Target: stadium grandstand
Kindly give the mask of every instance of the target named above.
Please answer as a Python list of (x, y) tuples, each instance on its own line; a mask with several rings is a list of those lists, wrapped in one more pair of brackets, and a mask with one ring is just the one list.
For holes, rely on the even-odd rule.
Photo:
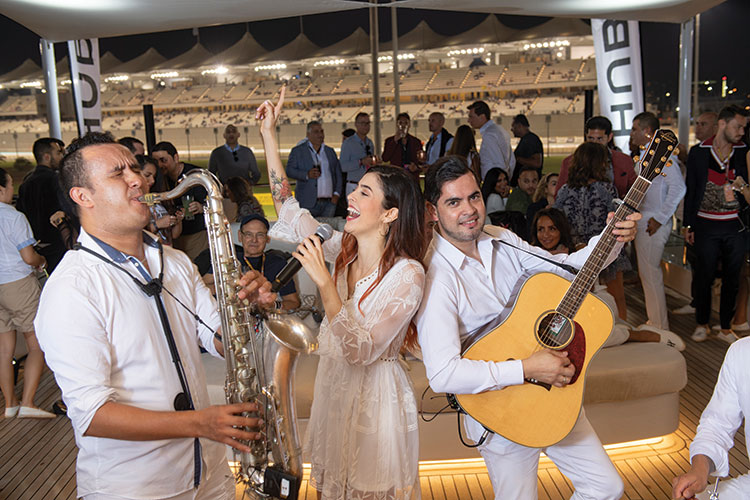
[[(145, 137), (141, 107), (150, 103), (154, 108), (158, 140), (170, 140), (192, 155), (202, 156), (222, 142), (221, 132), (227, 123), (236, 123), (251, 145), (257, 135), (254, 117), (255, 107), (266, 99), (275, 99), (283, 84), (287, 86), (287, 105), (279, 136), (282, 149), (290, 149), (304, 134), (304, 124), (315, 119), (325, 123), (330, 143), (337, 148), (340, 143), (335, 132), (350, 127), (357, 112), (372, 112), (372, 67), (369, 54), (344, 55), (347, 38), (337, 45), (343, 52), (294, 60), (289, 56), (293, 51), (279, 49), (266, 55), (248, 32), (233, 46), (214, 56), (199, 44), (169, 61), (152, 48), (125, 64), (108, 52), (101, 57), (101, 97), (104, 129), (118, 136)], [(541, 36), (535, 39), (504, 43), (450, 45), (414, 50), (408, 34), (403, 37), (405, 49), (399, 56), (400, 111), (411, 114), (413, 133), (424, 139), (428, 136), (427, 117), (436, 110), (446, 115), (446, 126), (452, 129), (465, 122), (467, 105), (480, 97), (490, 104), (494, 118), (508, 127), (512, 116), (523, 112), (552, 152), (564, 153), (580, 141), (582, 133), (584, 90), (596, 88), (596, 67), (590, 34), (567, 37)], [(27, 61), (18, 68), (0, 77), (0, 152), (11, 156), (28, 150), (35, 139), (48, 133), (39, 70), (32, 61)], [(383, 137), (390, 135), (396, 113), (392, 52), (383, 51), (379, 61), (380, 103)], [(75, 134), (67, 57), (57, 63), (61, 98), (63, 140), (69, 141)], [(295, 50), (313, 50), (297, 38)], [(414, 28), (425, 39), (425, 26)], [(431, 43), (451, 43), (438, 36)], [(485, 22), (474, 30), (492, 29)], [(356, 30), (349, 38), (362, 38)], [(541, 35), (555, 28), (540, 29)], [(355, 41), (366, 50), (366, 44)]]

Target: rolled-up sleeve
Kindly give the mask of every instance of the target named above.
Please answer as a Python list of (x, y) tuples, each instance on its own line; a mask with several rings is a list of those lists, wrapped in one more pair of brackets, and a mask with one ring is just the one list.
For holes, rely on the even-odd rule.
[(106, 331), (106, 325), (99, 308), (92, 298), (85, 293), (87, 284), (58, 280), (48, 282), (42, 295), (35, 325), (36, 334), (48, 365), (53, 372), (68, 409), (67, 414), (78, 434), (84, 435), (99, 408), (108, 401), (114, 399), (115, 392), (110, 383), (112, 360), (112, 350)]
[(738, 349), (741, 343), (735, 343), (729, 349), (719, 374), (718, 380), (711, 399), (701, 416), (695, 437), (690, 447), (690, 459), (699, 454), (709, 457), (713, 462), (716, 468), (716, 475), (722, 477), (729, 475), (729, 465), (728, 452), (734, 445), (734, 436), (743, 420), (743, 413), (740, 403), (740, 384), (746, 384), (746, 380), (738, 378), (737, 370), (741, 368), (742, 359), (739, 355)]
[(524, 382), (522, 362), (520, 360), (497, 362), (472, 360), (461, 358), (461, 348), (457, 313), (458, 307), (456, 289), (451, 284), (428, 275), (424, 298), (416, 320), (419, 342), (428, 378), (433, 391), (460, 394), (471, 394), (500, 389), (510, 385), (519, 385)]

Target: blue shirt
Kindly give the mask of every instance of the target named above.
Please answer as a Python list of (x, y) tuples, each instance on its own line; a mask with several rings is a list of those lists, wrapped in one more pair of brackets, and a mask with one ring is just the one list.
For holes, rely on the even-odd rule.
[(366, 171), (366, 167), (360, 164), (360, 160), (365, 157), (373, 155), (375, 151), (373, 143), (367, 136), (363, 141), (356, 133), (343, 142), (341, 152), (340, 162), (342, 171), (347, 173), (347, 182), (352, 182), (357, 183), (364, 175)]
[(33, 267), (25, 263), (21, 257), (20, 251), (24, 248), (35, 243), (31, 227), (26, 217), (12, 206), (5, 203), (0, 202), (0, 284), (10, 283), (24, 278), (33, 272)]

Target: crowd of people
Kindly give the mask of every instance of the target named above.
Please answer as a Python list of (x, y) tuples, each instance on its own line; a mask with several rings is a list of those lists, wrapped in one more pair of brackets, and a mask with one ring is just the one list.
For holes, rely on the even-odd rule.
[[(514, 288), (526, 275), (546, 270), (570, 279), (569, 266), (579, 269), (592, 253), (614, 211), (639, 174), (636, 156), (660, 127), (653, 113), (638, 113), (632, 124), (630, 155), (614, 148), (611, 122), (596, 116), (585, 123), (585, 141), (563, 163), (560, 173), (544, 172), (542, 144), (524, 115), (514, 117), (510, 131), (521, 140), (513, 152), (509, 133), (492, 119), (488, 104), (477, 100), (466, 110), (468, 122), (451, 135), (440, 112), (429, 116), (430, 137), (425, 146), (410, 133), (410, 115), (402, 113), (380, 159), (369, 136), (370, 116), (361, 112), (343, 141), (340, 158), (325, 142), (323, 124), (314, 120), (284, 166), (275, 134), (283, 109), (284, 90), (277, 105), (267, 101), (257, 109), (272, 198), (279, 219), (271, 226), (251, 189), (261, 176), (253, 151), (239, 144), (239, 131), (230, 123), (223, 132), (226, 143), (212, 152), (208, 168), (222, 183), (239, 227), (240, 295), (262, 307), (299, 308), (300, 297), (292, 282), (273, 295), (270, 284), (286, 260), (265, 248), (272, 237), (300, 243), (293, 254), (317, 286), (324, 312), (318, 338), (319, 361), (305, 446), (312, 463), (310, 483), (324, 499), (419, 499), (417, 407), (410, 379), (399, 359), (407, 351), (422, 360), (434, 392), (473, 394), (533, 382), (561, 388), (573, 382), (576, 368), (567, 352), (541, 349), (524, 358), (505, 361), (472, 361), (461, 357), (463, 343), (514, 300)], [(234, 484), (221, 443), (249, 452), (247, 443), (259, 437), (254, 403), (210, 406), (198, 348), (221, 358), (223, 352), (204, 217), (206, 190), (195, 186), (177, 200), (147, 208), (138, 198), (150, 191), (168, 191), (197, 166), (185, 163), (172, 143), (160, 142), (148, 151), (138, 139), (91, 132), (66, 147), (56, 139), (39, 139), (33, 148), (38, 167), (22, 182), (14, 209), (12, 177), (0, 169), (0, 388), (5, 398), (5, 417), (53, 417), (32, 403), (45, 358), (60, 385), (79, 450), (77, 469), (78, 495), (88, 499), (139, 498), (201, 499), (234, 498)], [(742, 270), (748, 249), (748, 162), (747, 113), (738, 107), (700, 116), (699, 143), (653, 180), (640, 208), (614, 226), (617, 241), (592, 292), (609, 305), (617, 319), (605, 346), (629, 342), (660, 342), (682, 351), (686, 342), (669, 329), (660, 259), (677, 214), (695, 254), (693, 295), (697, 326), (691, 338), (699, 343), (712, 335), (732, 344), (747, 321), (747, 283)], [(750, 405), (743, 381), (750, 340), (733, 343), (691, 449), (692, 470), (674, 480), (674, 498), (688, 498), (705, 489), (709, 473), (726, 474), (733, 435)], [(543, 450), (572, 482), (578, 498), (618, 499), (624, 484), (583, 412), (566, 438)], [(536, 498), (536, 466), (541, 451), (486, 432), (479, 422), (465, 414), (464, 428), (486, 462), (496, 498)], [(636, 261), (644, 292), (648, 321), (636, 327), (628, 323), (623, 277)], [(11, 364), (17, 331), (23, 333), (28, 345), (22, 399), (15, 394)], [(718, 274), (722, 280), (720, 325), (709, 328), (711, 283)], [(323, 219), (343, 214), (346, 224), (325, 243), (312, 234)], [(746, 475), (722, 483), (722, 498), (741, 498), (750, 476)], [(34, 268), (51, 273), (41, 293)], [(634, 239), (635, 260), (624, 251)], [(481, 148), (476, 147), (475, 130), (482, 134)]]

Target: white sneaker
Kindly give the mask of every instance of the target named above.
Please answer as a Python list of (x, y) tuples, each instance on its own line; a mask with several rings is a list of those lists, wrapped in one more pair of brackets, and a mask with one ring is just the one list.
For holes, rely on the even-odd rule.
[(738, 340), (739, 340), (739, 337), (732, 331), (725, 333), (720, 331), (716, 334), (717, 339), (721, 340), (731, 345), (733, 343)]
[(48, 412), (38, 408), (31, 407), (21, 406), (17, 414), (17, 418), (23, 418), (46, 419), (52, 419), (57, 416), (52, 413)]
[(678, 335), (670, 331), (646, 324), (642, 324), (635, 329), (637, 331), (650, 331), (656, 333), (661, 337), (659, 342), (675, 349), (682, 352), (685, 348), (685, 343)]
[(697, 326), (692, 335), (691, 334), (691, 339), (696, 342), (702, 342), (708, 339), (708, 333), (709, 333), (707, 328), (703, 326)]
[(692, 314), (696, 311), (694, 307), (688, 303), (688, 304), (682, 306), (671, 311), (674, 314), (679, 315), (683, 315)]
[(743, 322), (745, 323), (739, 324), (733, 324), (731, 325), (731, 329), (736, 332), (739, 332), (750, 331), (750, 323), (748, 323), (748, 321)]

